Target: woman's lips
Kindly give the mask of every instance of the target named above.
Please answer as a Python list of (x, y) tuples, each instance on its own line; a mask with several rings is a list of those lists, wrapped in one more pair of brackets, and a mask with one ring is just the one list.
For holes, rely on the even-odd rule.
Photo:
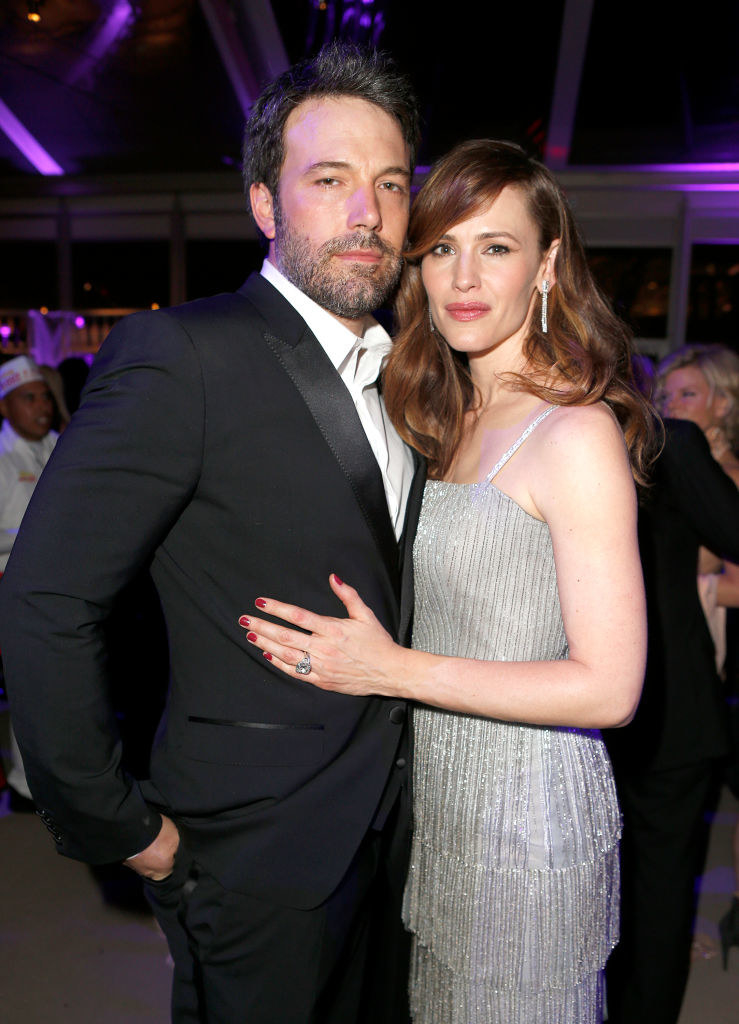
[(489, 305), (478, 303), (471, 303), (467, 304), (450, 304), (445, 307), (448, 314), (454, 319), (458, 321), (465, 322), (475, 320), (485, 315), (490, 309)]

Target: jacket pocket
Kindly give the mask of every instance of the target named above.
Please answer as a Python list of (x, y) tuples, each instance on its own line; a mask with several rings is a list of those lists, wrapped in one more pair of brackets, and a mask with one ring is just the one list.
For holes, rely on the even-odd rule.
[(298, 766), (318, 763), (322, 759), (324, 747), (324, 725), (317, 723), (273, 723), (240, 721), (189, 715), (183, 745), (185, 755), (196, 761), (220, 764), (276, 766)]

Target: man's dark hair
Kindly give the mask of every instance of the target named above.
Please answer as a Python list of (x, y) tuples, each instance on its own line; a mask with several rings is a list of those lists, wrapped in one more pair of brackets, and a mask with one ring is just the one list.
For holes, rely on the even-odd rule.
[(295, 64), (266, 87), (251, 109), (245, 128), (242, 166), (245, 191), (254, 183), (264, 183), (275, 199), (284, 158), (284, 128), (290, 113), (308, 98), (348, 96), (362, 99), (381, 108), (397, 122), (410, 151), (412, 171), (420, 134), (417, 102), (409, 79), (400, 71), (391, 57), (386, 53), (361, 49), (354, 45), (335, 41), (322, 48), (316, 56)]

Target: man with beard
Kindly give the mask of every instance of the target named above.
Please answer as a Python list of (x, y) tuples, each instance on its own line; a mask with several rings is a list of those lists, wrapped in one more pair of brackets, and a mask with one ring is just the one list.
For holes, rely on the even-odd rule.
[[(244, 168), (253, 214), (269, 245), (265, 265), (238, 292), (127, 318), (110, 334), (93, 369), (83, 401), (37, 490), (1, 589), (2, 644), (13, 693), (12, 708), (34, 798), (61, 854), (93, 862), (123, 860), (141, 875), (174, 957), (173, 1019), (178, 1022), (289, 1024), (405, 1020), (406, 947), (399, 916), (408, 834), (405, 708), (401, 702), (340, 697), (284, 678), (244, 637), (236, 617), (245, 599), (269, 592), (328, 614), (344, 614), (327, 581), (333, 571), (357, 585), (388, 629), (406, 638), (411, 606), (409, 552), (420, 498), (421, 474), (388, 421), (375, 381), (389, 340), (371, 315), (397, 284), (406, 229), (418, 113), (408, 84), (386, 57), (335, 44), (280, 76), (257, 101), (247, 123)], [(169, 699), (152, 752), (149, 779), (133, 780), (120, 769), (120, 745), (108, 699), (104, 623), (116, 594), (144, 567), (150, 567), (167, 623), (170, 659)]]

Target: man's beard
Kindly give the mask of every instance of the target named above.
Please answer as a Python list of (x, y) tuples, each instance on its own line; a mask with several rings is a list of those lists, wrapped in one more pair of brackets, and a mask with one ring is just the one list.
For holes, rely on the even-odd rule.
[[(372, 231), (367, 232), (357, 231), (345, 236), (331, 239), (316, 247), (308, 237), (295, 232), (283, 218), (278, 206), (275, 212), (276, 239), (275, 248), (278, 267), (286, 278), (320, 306), (336, 316), (348, 320), (358, 320), (380, 307), (396, 288), (402, 269), (403, 259), (400, 253)], [(338, 254), (358, 250), (371, 250), (386, 257), (381, 263), (370, 264), (332, 259)]]

